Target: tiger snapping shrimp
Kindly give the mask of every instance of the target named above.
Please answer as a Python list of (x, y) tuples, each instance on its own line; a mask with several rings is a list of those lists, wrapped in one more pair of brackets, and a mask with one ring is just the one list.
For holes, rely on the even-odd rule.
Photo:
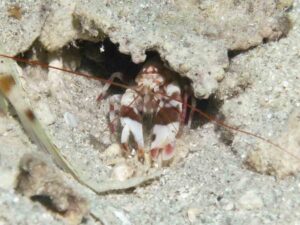
[[(31, 65), (63, 71), (72, 74), (100, 81), (105, 84), (99, 97), (100, 101), (105, 96), (110, 85), (125, 88), (125, 93), (122, 95), (114, 95), (109, 98), (110, 105), (109, 118), (109, 123), (112, 133), (116, 132), (118, 125), (121, 130), (121, 136), (118, 141), (123, 150), (123, 155), (127, 156), (134, 155), (141, 161), (148, 165), (155, 163), (160, 166), (173, 160), (177, 154), (175, 146), (176, 140), (181, 134), (184, 126), (187, 121), (190, 125), (193, 112), (194, 112), (212, 122), (229, 130), (245, 134), (256, 138), (268, 144), (298, 160), (297, 156), (278, 145), (267, 139), (254, 133), (231, 126), (207, 114), (196, 108), (190, 83), (178, 74), (166, 68), (160, 60), (155, 59), (151, 59), (145, 63), (141, 70), (137, 75), (133, 86), (129, 86), (112, 82), (117, 77), (122, 78), (122, 74), (118, 73), (114, 73), (109, 80), (99, 77), (94, 77), (80, 72), (76, 72), (50, 64), (50, 65), (11, 56), (0, 54), (0, 56), (7, 59), (0, 61), (4, 72), (0, 74), (0, 90), (4, 96), (14, 107), (29, 135), (34, 140), (52, 155), (59, 166), (71, 174), (81, 183), (98, 193), (104, 192), (108, 190), (124, 189), (138, 185), (150, 179), (157, 177), (161, 173), (155, 173), (145, 176), (130, 178), (124, 183), (112, 183), (101, 188), (92, 186), (81, 179), (80, 173), (67, 161), (42, 128), (32, 110), (19, 99), (21, 89), (18, 84), (18, 78), (17, 65), (13, 60), (26, 63)], [(192, 96), (190, 104), (187, 99)], [(12, 68), (12, 71), (5, 68)]]
[[(118, 94), (111, 96), (109, 100), (110, 104), (109, 120), (112, 133), (116, 131), (118, 125), (121, 125), (121, 133), (120, 144), (123, 151), (123, 155), (128, 156), (135, 152), (139, 160), (149, 165), (155, 160), (160, 167), (164, 162), (172, 160), (175, 154), (176, 138), (180, 136), (187, 116), (187, 101), (191, 94), (189, 93), (186, 82), (179, 82), (179, 75), (166, 68), (160, 60), (156, 59), (150, 59), (144, 65), (136, 77), (134, 86), (127, 89), (123, 95)], [(111, 83), (109, 81), (104, 87), (100, 98), (104, 97)], [(121, 78), (121, 73), (116, 73), (111, 76), (110, 81), (117, 77)], [(149, 147), (145, 145), (150, 136)], [(134, 147), (132, 151), (131, 145)]]

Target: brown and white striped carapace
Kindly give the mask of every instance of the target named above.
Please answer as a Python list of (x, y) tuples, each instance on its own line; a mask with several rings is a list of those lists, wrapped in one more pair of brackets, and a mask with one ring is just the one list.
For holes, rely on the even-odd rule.
[[(125, 154), (129, 155), (132, 151), (131, 145), (137, 152), (138, 159), (148, 161), (152, 159), (156, 161), (160, 164), (173, 158), (175, 153), (175, 145), (176, 139), (179, 134), (185, 120), (186, 106), (184, 103), (187, 99), (187, 93), (183, 93), (182, 88), (178, 79), (179, 75), (164, 67), (162, 63), (158, 60), (149, 60), (142, 68), (135, 80), (136, 84), (132, 87), (127, 89), (123, 95), (113, 95), (110, 99), (110, 124), (114, 132), (116, 125), (113, 125), (119, 117), (121, 128), (121, 138), (120, 142)], [(150, 135), (150, 142), (148, 147), (145, 143)], [(107, 91), (108, 83), (105, 88)], [(150, 126), (146, 125), (150, 123)]]

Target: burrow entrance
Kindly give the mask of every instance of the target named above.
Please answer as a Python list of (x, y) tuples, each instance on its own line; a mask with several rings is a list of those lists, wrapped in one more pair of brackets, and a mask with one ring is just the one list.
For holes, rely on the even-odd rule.
[[(117, 44), (112, 43), (108, 38), (103, 41), (96, 43), (79, 40), (61, 49), (60, 53), (64, 58), (64, 54), (69, 57), (77, 58), (79, 62), (75, 68), (76, 71), (87, 73), (94, 76), (99, 76), (106, 79), (109, 79), (111, 75), (116, 72), (120, 72), (124, 75), (124, 79), (122, 81), (117, 79), (116, 82), (119, 82), (129, 86), (133, 85), (135, 77), (141, 69), (144, 63), (137, 64), (133, 63), (130, 56), (119, 52)], [(213, 117), (218, 118), (222, 117), (219, 112), (222, 102), (213, 95), (206, 99), (198, 99), (193, 96), (196, 103), (196, 107), (205, 113)], [(26, 52), (19, 55), (19, 57), (36, 60), (44, 63), (48, 63), (48, 55), (49, 55), (39, 43), (35, 43), (32, 48)], [(192, 124), (191, 128), (194, 129), (210, 121), (194, 111), (192, 119)], [(109, 94), (122, 93), (126, 90), (119, 87), (112, 86), (109, 90)], [(154, 51), (148, 51), (146, 61), (152, 57), (156, 57), (160, 58), (158, 52)], [(192, 83), (192, 81), (187, 78), (183, 78), (185, 83)], [(24, 63), (19, 63), (20, 67), (24, 67), (29, 66)], [(192, 104), (192, 101), (190, 97), (188, 104)], [(192, 86), (190, 86), (189, 92), (192, 93)], [(65, 67), (69, 68), (68, 62), (67, 61)], [(191, 108), (188, 108), (188, 112), (190, 112)]]

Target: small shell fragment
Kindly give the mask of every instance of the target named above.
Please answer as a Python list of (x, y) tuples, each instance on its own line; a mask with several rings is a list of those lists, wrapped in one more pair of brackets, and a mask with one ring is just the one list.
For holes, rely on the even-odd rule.
[(65, 112), (64, 115), (64, 119), (66, 123), (69, 127), (73, 128), (77, 127), (78, 123), (77, 118), (74, 116), (75, 115), (69, 112)]
[(105, 153), (104, 151), (105, 156), (110, 158), (113, 157), (120, 156), (122, 152), (122, 150), (119, 144), (111, 144), (105, 151)]
[(134, 173), (134, 169), (130, 166), (124, 163), (117, 165), (113, 168), (112, 174), (112, 178), (113, 178), (120, 181), (124, 181), (130, 178)]

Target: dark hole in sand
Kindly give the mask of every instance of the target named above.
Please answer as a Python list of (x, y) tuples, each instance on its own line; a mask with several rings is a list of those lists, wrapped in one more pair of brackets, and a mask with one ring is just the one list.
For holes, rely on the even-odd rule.
[[(134, 84), (134, 79), (143, 66), (143, 63), (137, 64), (133, 63), (130, 55), (124, 54), (118, 51), (119, 45), (112, 43), (108, 38), (97, 43), (86, 41), (78, 40), (73, 44), (69, 45), (60, 50), (62, 53), (67, 52), (72, 52), (73, 51), (80, 55), (80, 65), (76, 70), (86, 72), (94, 76), (98, 76), (102, 78), (109, 79), (111, 75), (116, 72), (120, 72), (124, 75), (122, 81), (116, 78), (115, 82), (119, 82), (130, 86)], [(193, 96), (192, 83), (190, 79), (177, 75), (181, 78), (180, 83), (185, 83), (185, 91), (189, 92), (191, 97), (188, 100), (188, 104), (192, 105), (192, 98), (194, 98), (198, 109), (212, 117), (219, 117), (219, 109), (222, 103), (213, 95), (206, 99), (197, 99)], [(37, 41), (31, 49), (19, 55), (19, 57), (30, 59), (35, 58), (33, 59), (47, 64), (47, 53)], [(194, 111), (192, 119), (191, 128), (194, 129), (210, 121)], [(124, 93), (124, 88), (116, 87), (112, 85), (108, 92), (108, 95), (119, 94)], [(159, 52), (150, 50), (146, 52), (147, 57), (146, 61), (151, 58), (160, 58)], [(240, 51), (228, 51), (228, 57), (234, 57), (240, 53)], [(188, 114), (185, 122), (188, 123), (188, 120), (191, 113), (191, 109), (189, 106), (187, 109)], [(18, 63), (22, 67), (29, 66), (23, 63)], [(166, 62), (163, 63), (170, 69)]]
[(35, 202), (39, 202), (41, 204), (49, 210), (56, 213), (63, 214), (64, 214), (65, 211), (59, 211), (53, 202), (50, 196), (46, 195), (33, 195), (35, 196), (31, 196), (31, 200)]

